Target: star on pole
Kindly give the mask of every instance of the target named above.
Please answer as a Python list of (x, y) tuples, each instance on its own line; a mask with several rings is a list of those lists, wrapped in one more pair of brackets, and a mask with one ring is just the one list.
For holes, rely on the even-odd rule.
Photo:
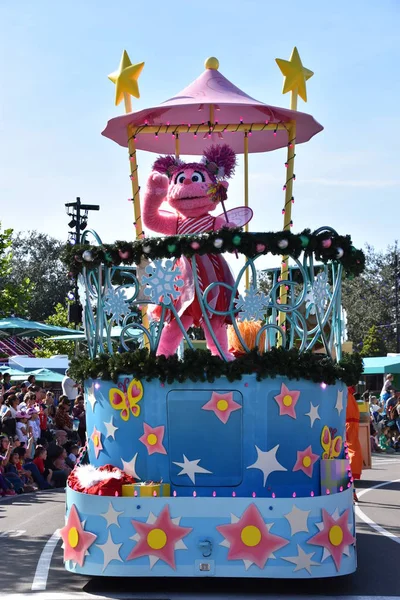
[(195, 484), (195, 475), (201, 473), (208, 474), (212, 474), (212, 472), (198, 465), (201, 459), (188, 460), (184, 454), (183, 456), (184, 462), (182, 463), (173, 461), (173, 465), (174, 464), (183, 469), (177, 475), (188, 475), (193, 484)]
[(115, 105), (118, 105), (124, 99), (124, 93), (128, 93), (136, 98), (140, 98), (138, 83), (138, 79), (144, 66), (144, 62), (132, 65), (132, 64), (126, 50), (124, 50), (122, 56), (118, 70), (110, 74), (108, 77), (116, 86), (115, 93)]
[(301, 61), (300, 56), (296, 47), (294, 47), (289, 61), (282, 59), (275, 59), (278, 66), (284, 76), (284, 80), (282, 92), (284, 94), (290, 91), (294, 92), (297, 90), (298, 95), (307, 103), (306, 81), (311, 78), (314, 74), (312, 71), (304, 67)]
[(263, 474), (263, 485), (265, 488), (268, 477), (271, 473), (277, 471), (287, 471), (287, 469), (280, 464), (276, 458), (276, 454), (279, 448), (279, 444), (275, 446), (275, 447), (268, 451), (264, 451), (260, 450), (257, 446), (255, 446), (257, 453), (257, 458), (256, 462), (246, 468), (248, 469), (252, 468), (261, 470)]

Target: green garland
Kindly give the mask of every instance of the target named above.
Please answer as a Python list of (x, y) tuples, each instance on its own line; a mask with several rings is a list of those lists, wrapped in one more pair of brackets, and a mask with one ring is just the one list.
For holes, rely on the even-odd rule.
[(220, 357), (214, 356), (207, 350), (186, 350), (182, 361), (175, 355), (168, 358), (151, 354), (145, 349), (139, 349), (132, 352), (110, 355), (103, 354), (93, 359), (78, 356), (72, 360), (70, 371), (73, 378), (78, 381), (99, 378), (116, 382), (119, 375), (130, 375), (141, 380), (149, 381), (155, 379), (168, 383), (189, 381), (200, 382), (213, 382), (220, 377), (225, 377), (230, 381), (240, 380), (243, 375), (255, 373), (259, 381), (268, 377), (286, 376), (290, 379), (304, 379), (319, 383), (334, 384), (338, 379), (348, 385), (353, 385), (357, 383), (363, 371), (362, 358), (357, 354), (346, 354), (337, 364), (324, 355), (307, 352), (300, 352), (296, 349), (273, 348), (262, 355), (254, 350), (230, 362), (223, 361)]
[(274, 233), (255, 233), (243, 232), (240, 228), (232, 229), (223, 228), (218, 231), (189, 235), (146, 238), (132, 242), (117, 241), (113, 244), (105, 244), (101, 246), (79, 245), (73, 246), (69, 245), (65, 248), (64, 259), (69, 268), (71, 276), (76, 276), (84, 268), (95, 268), (103, 263), (109, 267), (113, 266), (139, 264), (144, 257), (152, 260), (185, 256), (189, 258), (196, 254), (218, 254), (228, 252), (239, 252), (250, 258), (263, 254), (286, 255), (298, 258), (303, 251), (314, 256), (316, 260), (325, 263), (335, 261), (343, 265), (346, 275), (352, 277), (363, 272), (365, 265), (365, 254), (353, 246), (350, 236), (335, 235), (325, 229), (316, 234), (307, 229), (298, 235), (285, 231)]

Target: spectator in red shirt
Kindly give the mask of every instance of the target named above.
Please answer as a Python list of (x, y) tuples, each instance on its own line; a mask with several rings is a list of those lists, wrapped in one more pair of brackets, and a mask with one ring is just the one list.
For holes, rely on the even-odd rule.
[(47, 459), (47, 449), (43, 446), (38, 446), (36, 447), (34, 456), (33, 463), (37, 466), (40, 473), (47, 481), (50, 485), (52, 482), (51, 482), (53, 471), (45, 467), (45, 462)]

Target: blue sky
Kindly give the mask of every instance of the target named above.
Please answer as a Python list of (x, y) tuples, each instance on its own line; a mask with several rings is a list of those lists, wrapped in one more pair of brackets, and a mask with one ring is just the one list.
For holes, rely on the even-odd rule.
[[(0, 201), (3, 226), (21, 230), (36, 229), (66, 240), (68, 219), (63, 205), (79, 196), (86, 202), (100, 204), (101, 211), (90, 216), (90, 224), (106, 242), (134, 237), (126, 150), (100, 135), (108, 119), (122, 113), (123, 107), (114, 107), (114, 87), (106, 76), (117, 68), (124, 47), (133, 62), (146, 61), (139, 83), (142, 98), (133, 101), (134, 111), (161, 102), (181, 90), (201, 73), (206, 56), (218, 56), (221, 73), (250, 95), (267, 103), (288, 107), (289, 95), (281, 96), (282, 78), (274, 57), (289, 58), (293, 45), (297, 45), (304, 65), (316, 73), (308, 83), (308, 104), (299, 101), (299, 109), (312, 114), (326, 129), (307, 144), (297, 146), (293, 231), (330, 224), (341, 233), (351, 233), (356, 246), (369, 242), (382, 249), (398, 237), (400, 211), (398, 205), (400, 176), (398, 167), (400, 123), (398, 112), (400, 55), (398, 37), (400, 10), (399, 0), (331, 2), (287, 0), (280, 4), (266, 0), (205, 0), (201, 3), (188, 0), (142, 2), (119, 0), (72, 0), (65, 2), (20, 0), (0, 3), (0, 62), (2, 78), (0, 125)], [(250, 201), (255, 213), (253, 229), (269, 231), (281, 229), (285, 151), (250, 157)], [(230, 189), (229, 208), (242, 203), (243, 174), (240, 167)], [(149, 174), (154, 155), (139, 155), (141, 186)]]

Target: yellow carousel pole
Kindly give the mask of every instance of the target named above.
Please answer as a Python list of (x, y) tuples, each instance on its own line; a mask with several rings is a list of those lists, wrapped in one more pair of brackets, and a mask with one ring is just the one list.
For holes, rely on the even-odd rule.
[[(297, 111), (298, 95), (306, 102), (307, 100), (306, 81), (313, 76), (313, 72), (303, 66), (298, 51), (296, 47), (294, 47), (289, 61), (281, 59), (275, 59), (284, 77), (284, 81), (282, 93), (291, 92), (290, 107), (291, 111)], [(288, 232), (292, 224), (292, 208), (295, 154), (296, 134), (296, 120), (292, 120), (288, 127), (288, 146), (286, 166), (285, 198), (284, 213), (284, 220), (283, 229)], [(283, 256), (281, 267), (281, 280), (287, 280), (289, 271), (289, 256)], [(280, 304), (286, 304), (287, 300), (287, 293), (286, 286), (282, 285), (280, 291)], [(279, 325), (285, 329), (286, 313), (280, 311), (279, 316)]]
[[(245, 131), (244, 136), (244, 199), (245, 207), (249, 207), (249, 190), (248, 153), (249, 148), (248, 139), (248, 133), (249, 132)], [(247, 267), (245, 275), (245, 285), (246, 289), (250, 289), (249, 288), (250, 269)], [(245, 228), (245, 232), (248, 232), (248, 223), (246, 223)], [(245, 260), (247, 261), (247, 256)]]
[[(109, 78), (116, 86), (115, 103), (117, 105), (124, 99), (125, 114), (132, 113), (131, 95), (139, 99), (140, 96), (138, 84), (138, 79), (144, 66), (144, 62), (133, 65), (132, 64), (126, 51), (124, 49), (118, 70), (108, 76)], [(132, 128), (128, 125), (128, 146), (129, 154), (133, 204), (135, 229), (136, 232), (135, 237), (138, 239), (144, 238), (140, 204), (140, 189), (138, 175), (138, 169), (136, 153), (135, 136)], [(142, 307), (142, 322), (145, 328), (149, 330), (149, 324), (146, 309)], [(145, 344), (148, 349), (150, 345), (146, 337)]]

